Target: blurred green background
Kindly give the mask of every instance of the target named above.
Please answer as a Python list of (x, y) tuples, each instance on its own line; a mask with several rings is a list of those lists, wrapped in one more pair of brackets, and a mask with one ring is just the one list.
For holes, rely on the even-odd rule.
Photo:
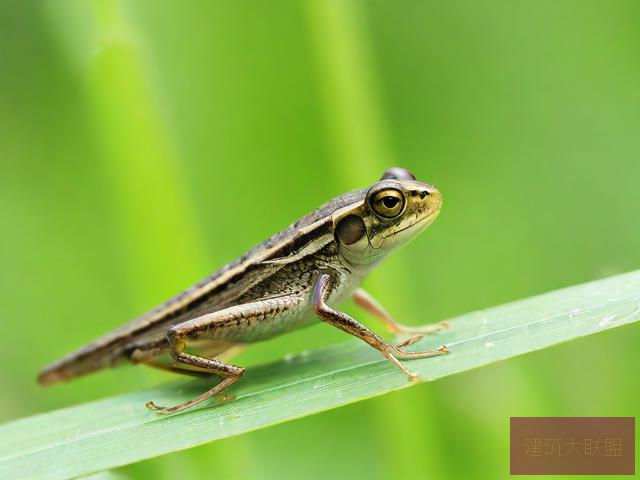
[[(429, 1), (205, 2), (88, 2), (79, 0), (62, 2), (2, 1), (0, 24), (0, 315), (4, 342), (0, 354), (0, 421), (166, 382), (174, 377), (147, 369), (123, 367), (45, 391), (34, 383), (38, 368), (168, 298), (335, 195), (374, 182), (388, 165), (402, 165), (442, 190), (445, 201), (442, 215), (429, 231), (374, 272), (365, 284), (401, 321), (412, 324), (426, 323), (573, 284), (640, 268), (640, 3), (632, 0)], [(311, 417), (123, 468), (117, 471), (133, 478), (448, 478), (507, 477), (509, 468), (509, 416), (636, 416), (640, 411), (639, 328), (628, 326), (489, 367)], [(321, 325), (256, 347), (236, 361), (248, 366), (296, 351), (346, 340), (343, 333)], [(346, 309), (381, 332), (381, 326), (348, 304)]]

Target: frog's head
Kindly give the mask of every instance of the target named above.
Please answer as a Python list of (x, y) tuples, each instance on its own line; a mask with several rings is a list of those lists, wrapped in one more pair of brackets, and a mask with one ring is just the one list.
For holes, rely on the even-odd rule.
[(396, 167), (386, 171), (380, 180), (366, 190), (361, 201), (346, 208), (336, 211), (333, 217), (336, 237), (342, 256), (352, 264), (370, 264), (379, 260), (395, 249), (407, 243), (428, 227), (435, 219), (441, 210), (442, 200), (440, 192), (433, 186), (418, 181), (408, 170)]

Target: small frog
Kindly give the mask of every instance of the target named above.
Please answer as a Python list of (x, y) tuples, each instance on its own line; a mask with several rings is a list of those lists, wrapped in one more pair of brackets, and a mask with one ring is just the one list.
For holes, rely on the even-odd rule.
[[(448, 353), (445, 347), (424, 351), (409, 351), (405, 349), (424, 335), (447, 327), (445, 323), (416, 328), (407, 327), (395, 322), (385, 309), (359, 286), (366, 274), (393, 250), (407, 243), (428, 227), (440, 212), (443, 197), (435, 187), (418, 181), (408, 170), (395, 167), (386, 171), (380, 179), (368, 188), (355, 190), (336, 197), (172, 299), (45, 368), (37, 378), (43, 386), (66, 380), (126, 361), (143, 364), (182, 374), (220, 376), (222, 380), (206, 392), (187, 402), (171, 407), (159, 407), (148, 401), (147, 407), (160, 413), (173, 413), (183, 410), (221, 393), (244, 375), (244, 368), (221, 361), (218, 357), (233, 347), (263, 340), (322, 321), (358, 338), (376, 349), (411, 379), (417, 378), (398, 360), (429, 357)], [(392, 345), (348, 315), (335, 308), (349, 297), (383, 322), (391, 332), (418, 335), (399, 345)], [(161, 361), (171, 357), (171, 362)]]

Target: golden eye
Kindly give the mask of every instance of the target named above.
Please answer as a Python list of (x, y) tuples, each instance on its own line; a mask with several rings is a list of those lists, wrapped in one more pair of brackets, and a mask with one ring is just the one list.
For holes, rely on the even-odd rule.
[(393, 189), (386, 189), (376, 194), (371, 202), (371, 206), (374, 212), (378, 215), (385, 218), (393, 218), (398, 216), (403, 211), (405, 204), (405, 200), (404, 196), (400, 191)]

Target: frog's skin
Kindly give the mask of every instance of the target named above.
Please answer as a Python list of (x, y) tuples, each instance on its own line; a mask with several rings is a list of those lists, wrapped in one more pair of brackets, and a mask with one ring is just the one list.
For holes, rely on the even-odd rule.
[[(420, 358), (447, 353), (446, 348), (421, 352), (409, 352), (401, 348), (414, 342), (410, 340), (399, 346), (391, 345), (349, 316), (334, 308), (351, 295), (357, 303), (384, 321), (389, 330), (408, 333), (430, 333), (446, 326), (441, 324), (418, 328), (405, 327), (395, 322), (378, 303), (358, 287), (365, 275), (390, 252), (407, 243), (430, 225), (440, 212), (442, 197), (436, 187), (417, 181), (408, 170), (393, 168), (386, 171), (381, 180), (366, 189), (355, 190), (336, 197), (210, 276), (144, 315), (111, 332), (45, 368), (38, 378), (45, 385), (69, 379), (128, 360), (186, 374), (215, 374), (224, 378), (219, 384), (193, 400), (171, 408), (160, 408), (149, 402), (147, 406), (161, 413), (170, 413), (185, 409), (221, 392), (243, 375), (243, 368), (225, 363), (215, 358), (232, 347), (262, 340), (306, 326), (321, 320), (361, 339), (378, 350), (411, 378), (416, 377), (399, 362), (397, 358)], [(168, 354), (174, 359), (172, 365), (162, 361)], [(187, 347), (199, 355), (184, 352)]]

